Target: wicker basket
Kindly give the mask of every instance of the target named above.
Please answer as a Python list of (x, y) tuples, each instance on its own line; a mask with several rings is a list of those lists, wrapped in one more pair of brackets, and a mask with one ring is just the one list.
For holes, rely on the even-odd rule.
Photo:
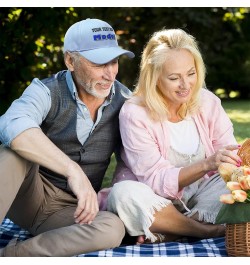
[[(237, 257), (250, 257), (250, 222), (245, 222), (247, 223), (230, 224), (226, 224), (226, 236), (225, 243), (228, 254), (228, 256)], [(243, 143), (241, 147), (238, 151), (238, 155), (241, 157), (242, 161), (242, 165), (250, 166), (250, 138)]]
[(226, 239), (225, 243), (228, 254), (228, 256), (235, 257), (245, 256), (244, 257), (250, 256), (250, 222), (246, 222), (248, 223), (234, 224), (226, 224)]

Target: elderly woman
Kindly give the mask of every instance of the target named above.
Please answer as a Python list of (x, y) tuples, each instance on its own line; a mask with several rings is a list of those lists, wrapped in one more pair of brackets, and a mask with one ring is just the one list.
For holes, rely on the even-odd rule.
[(225, 162), (240, 166), (241, 160), (237, 153), (239, 146), (234, 137), (232, 124), (222, 107), (219, 98), (205, 88), (205, 66), (195, 38), (184, 31), (179, 29), (157, 31), (150, 39), (143, 52), (138, 83), (132, 97), (123, 106), (120, 113), (120, 128), (124, 149), (122, 155), (123, 164), (119, 166), (116, 175), (115, 183), (108, 196), (107, 209), (119, 215), (126, 227), (128, 233), (132, 236), (138, 236), (137, 241), (142, 244), (146, 238), (149, 242), (162, 241), (169, 241), (182, 236), (191, 236), (201, 238), (207, 238), (223, 236), (225, 232), (225, 226), (214, 224), (221, 205), (219, 199), (220, 195), (227, 192), (224, 182), (216, 171), (221, 162)]

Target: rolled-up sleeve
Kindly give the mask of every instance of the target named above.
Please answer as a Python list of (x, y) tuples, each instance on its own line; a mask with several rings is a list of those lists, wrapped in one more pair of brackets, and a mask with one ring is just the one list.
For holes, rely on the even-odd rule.
[(151, 187), (156, 194), (166, 198), (181, 198), (183, 191), (179, 189), (179, 182), (178, 184), (179, 173), (181, 168), (177, 168), (172, 165), (163, 154), (162, 145), (164, 145), (164, 132), (162, 131), (162, 127), (160, 123), (152, 123), (145, 119), (145, 117), (141, 117), (139, 112), (125, 107), (124, 105), (120, 113), (120, 127), (124, 150), (122, 157), (125, 163), (130, 169), (139, 181), (144, 183)]
[(0, 117), (0, 140), (4, 145), (9, 146), (14, 138), (24, 131), (31, 128), (39, 128), (42, 122), (46, 117), (50, 109), (51, 105), (51, 99), (49, 90), (39, 79), (35, 78), (32, 82), (26, 89), (23, 93), (20, 98), (16, 99), (11, 105), (5, 114)]

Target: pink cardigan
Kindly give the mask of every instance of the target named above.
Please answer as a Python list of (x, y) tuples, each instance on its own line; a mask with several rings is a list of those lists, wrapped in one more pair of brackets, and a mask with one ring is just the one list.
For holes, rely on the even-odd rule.
[[(183, 190), (179, 190), (178, 179), (179, 172), (181, 168), (177, 168), (168, 161), (169, 137), (167, 122), (155, 122), (151, 120), (145, 108), (132, 103), (133, 99), (129, 99), (123, 106), (120, 112), (120, 128), (124, 149), (121, 155), (124, 163), (119, 163), (113, 180), (113, 184), (127, 179), (143, 182), (152, 188), (155, 193), (163, 197), (173, 199), (182, 197)], [(201, 105), (200, 112), (193, 117), (206, 152), (207, 157), (211, 155), (220, 148), (226, 145), (237, 144), (236, 140), (233, 134), (233, 127), (232, 123), (222, 107), (220, 99), (211, 92), (205, 89), (201, 89)], [(106, 198), (111, 188), (101, 190), (98, 194), (98, 197), (101, 211), (106, 209)], [(209, 177), (212, 173), (205, 176), (205, 178)]]

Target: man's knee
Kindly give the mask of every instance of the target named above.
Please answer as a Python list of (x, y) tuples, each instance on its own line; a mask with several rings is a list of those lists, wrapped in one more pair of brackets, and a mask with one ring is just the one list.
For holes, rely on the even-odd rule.
[(102, 220), (101, 221), (101, 226), (98, 228), (101, 229), (103, 238), (105, 238), (105, 244), (106, 244), (105, 248), (111, 248), (118, 247), (121, 243), (125, 235), (125, 228), (123, 223), (120, 218), (116, 215), (110, 212), (106, 211), (101, 211), (100, 213), (99, 211), (98, 219)]
[(2, 144), (0, 147), (0, 161), (1, 169), (10, 172), (12, 171), (23, 170), (29, 171), (29, 167), (30, 169), (33, 165), (33, 163), (25, 159), (17, 154), (16, 152), (9, 148), (5, 147)]

